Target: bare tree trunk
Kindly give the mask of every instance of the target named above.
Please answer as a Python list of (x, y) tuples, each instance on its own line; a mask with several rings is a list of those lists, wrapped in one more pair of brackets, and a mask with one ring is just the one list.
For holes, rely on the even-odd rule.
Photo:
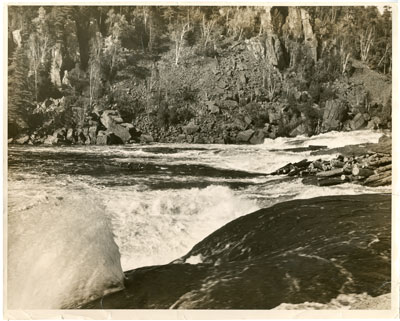
[(371, 28), (369, 28), (369, 33), (367, 28), (364, 34), (363, 32), (360, 36), (360, 56), (362, 61), (365, 62), (367, 61), (368, 56), (370, 48), (373, 42), (372, 35), (373, 37), (373, 29)]

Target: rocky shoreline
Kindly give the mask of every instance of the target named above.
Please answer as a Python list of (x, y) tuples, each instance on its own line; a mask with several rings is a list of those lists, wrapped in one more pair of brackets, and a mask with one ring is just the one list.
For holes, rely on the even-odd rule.
[[(169, 143), (224, 144), (262, 144), (266, 138), (274, 139), (283, 135), (278, 135), (279, 129), (274, 123), (265, 123), (263, 128), (254, 127), (250, 118), (231, 127), (223, 122), (221, 126), (226, 127), (215, 132), (208, 126), (215, 127), (206, 120), (199, 122), (191, 121), (185, 125), (170, 127), (168, 129), (151, 126), (144, 131), (140, 130), (142, 126), (140, 122), (135, 125), (131, 122), (125, 122), (118, 111), (114, 109), (108, 109), (103, 111), (93, 111), (86, 121), (88, 126), (71, 128), (63, 127), (57, 129), (50, 134), (45, 133), (49, 131), (35, 131), (30, 134), (23, 134), (14, 138), (8, 138), (8, 144), (49, 145), (61, 146), (68, 145), (114, 145), (136, 143), (150, 143), (154, 142)], [(356, 114), (354, 119), (350, 121), (348, 126), (342, 129), (348, 131), (365, 128), (371, 130), (380, 128), (381, 122), (378, 117), (371, 118), (369, 114)], [(338, 114), (333, 110), (338, 107), (333, 103), (323, 123), (338, 122), (334, 115)], [(292, 137), (309, 134), (308, 132), (300, 129), (300, 125), (286, 136)], [(271, 114), (269, 118), (274, 119), (278, 117)], [(328, 131), (337, 127), (328, 127)]]
[(322, 186), (329, 186), (343, 184), (348, 182), (373, 187), (391, 185), (392, 181), (392, 155), (391, 151), (392, 141), (391, 137), (384, 136), (380, 139), (378, 144), (374, 144), (347, 146), (327, 151), (324, 150), (322, 145), (314, 155), (323, 154), (339, 153), (336, 157), (326, 160), (320, 159), (312, 161), (305, 159), (296, 163), (289, 163), (270, 174), (273, 175), (286, 175), (296, 177), (302, 177), (303, 184)]

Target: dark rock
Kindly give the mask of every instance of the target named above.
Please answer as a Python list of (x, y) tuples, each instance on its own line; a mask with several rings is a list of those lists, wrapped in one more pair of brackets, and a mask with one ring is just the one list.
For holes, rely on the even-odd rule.
[(253, 135), (254, 135), (255, 131), (251, 129), (247, 129), (249, 130), (242, 131), (238, 133), (236, 137), (236, 141), (239, 143), (248, 143)]
[(269, 131), (271, 126), (269, 123), (265, 123), (264, 126), (263, 130), (265, 134), (266, 132), (266, 135)]
[(85, 138), (84, 139), (85, 142), (87, 137), (88, 137), (89, 133), (89, 127), (85, 127), (83, 128), (82, 129), (82, 134), (83, 134)]
[(63, 128), (59, 129), (57, 129), (53, 134), (53, 136), (57, 138), (62, 140), (65, 139), (67, 133), (65, 129)]
[(342, 130), (345, 131), (350, 131), (352, 130), (351, 125), (351, 120), (347, 120), (343, 123)]
[(366, 121), (369, 121), (371, 118), (370, 114), (368, 113), (364, 113), (363, 116)]
[[(123, 290), (106, 295), (81, 307), (87, 309), (271, 309), (283, 303), (297, 304), (306, 301), (326, 304), (341, 294), (365, 292), (374, 297), (390, 291), (391, 269), (391, 195), (377, 194), (348, 196), (327, 196), (304, 200), (295, 200), (278, 204), (241, 217), (227, 224), (201, 241), (188, 253), (170, 264), (139, 268), (125, 273), (125, 286)], [(202, 263), (190, 264), (192, 258), (197, 258)], [(379, 234), (379, 243), (375, 240)]]
[(204, 138), (202, 136), (196, 135), (193, 140), (193, 143), (198, 144), (204, 144), (205, 142)]
[(387, 144), (391, 145), (392, 143), (392, 137), (390, 136), (385, 135), (381, 137), (380, 136), (378, 143), (381, 144)]
[(265, 134), (263, 130), (257, 130), (251, 138), (250, 141), (251, 144), (263, 144), (265, 139)]
[(99, 132), (97, 137), (96, 140), (96, 144), (99, 145), (116, 145), (121, 144), (123, 143), (121, 139), (119, 137), (112, 133)]
[(82, 128), (78, 128), (76, 131), (77, 142), (80, 144), (84, 144), (86, 140), (86, 137)]

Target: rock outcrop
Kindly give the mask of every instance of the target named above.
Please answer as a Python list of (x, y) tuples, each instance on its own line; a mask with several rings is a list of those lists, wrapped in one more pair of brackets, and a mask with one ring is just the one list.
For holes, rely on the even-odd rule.
[(122, 118), (118, 111), (114, 110), (105, 110), (102, 114), (100, 118), (102, 125), (106, 128), (106, 132), (110, 134), (111, 133), (120, 138), (123, 144), (127, 142), (131, 139), (134, 130), (134, 126), (128, 123), (124, 123)]
[[(391, 196), (378, 194), (329, 196), (285, 202), (241, 217), (227, 224), (201, 241), (188, 253), (170, 264), (140, 268), (126, 272), (125, 288), (86, 304), (80, 307), (87, 309), (270, 309), (284, 303), (298, 304), (303, 302), (328, 303), (340, 294), (361, 293), (365, 292), (373, 297), (390, 292), (391, 268)], [(379, 234), (379, 243), (375, 236)]]
[(236, 139), (237, 143), (248, 143), (252, 137), (254, 135), (255, 131), (251, 129), (247, 129), (249, 130), (241, 131), (237, 134)]
[(333, 100), (326, 101), (323, 117), (322, 128), (322, 132), (334, 130), (340, 130), (343, 122), (346, 116), (347, 108), (342, 101), (337, 99)]

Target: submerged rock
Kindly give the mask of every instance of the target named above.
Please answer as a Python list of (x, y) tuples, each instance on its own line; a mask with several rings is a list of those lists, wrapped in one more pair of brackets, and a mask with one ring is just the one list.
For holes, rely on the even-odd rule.
[(372, 297), (390, 292), (391, 268), (391, 196), (379, 194), (349, 196), (328, 196), (305, 200), (295, 200), (279, 204), (236, 219), (210, 235), (198, 244), (185, 256), (167, 265), (141, 268), (126, 272), (125, 289), (82, 306), (82, 308), (123, 309), (166, 309), (170, 308), (191, 309), (271, 309), (283, 303), (297, 304), (307, 302), (328, 303), (342, 293), (366, 293)]

